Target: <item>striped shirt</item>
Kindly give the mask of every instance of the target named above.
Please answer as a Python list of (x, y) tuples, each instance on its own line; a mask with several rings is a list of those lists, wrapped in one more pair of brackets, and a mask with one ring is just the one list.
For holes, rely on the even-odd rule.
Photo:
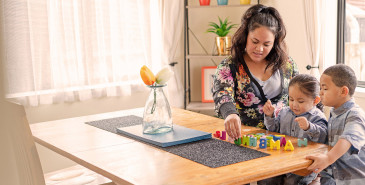
[[(336, 109), (332, 108), (330, 116), (328, 123), (328, 144), (334, 147), (338, 140), (339, 139), (346, 139), (352, 145), (348, 151), (324, 171), (323, 172), (322, 176), (334, 178), (328, 181), (334, 181), (338, 184), (365, 184), (365, 114), (363, 110), (357, 105), (355, 103), (353, 99), (351, 99), (340, 107)], [(323, 178), (323, 181), (321, 178), (321, 183), (326, 184), (331, 184), (324, 181), (328, 178)]]

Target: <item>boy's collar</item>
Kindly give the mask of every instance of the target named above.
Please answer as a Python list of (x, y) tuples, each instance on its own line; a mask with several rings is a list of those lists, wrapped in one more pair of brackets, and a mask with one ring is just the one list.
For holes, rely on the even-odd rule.
[(346, 102), (336, 109), (332, 108), (332, 112), (336, 115), (339, 115), (343, 113), (354, 106), (355, 104), (354, 100), (352, 97), (350, 100)]

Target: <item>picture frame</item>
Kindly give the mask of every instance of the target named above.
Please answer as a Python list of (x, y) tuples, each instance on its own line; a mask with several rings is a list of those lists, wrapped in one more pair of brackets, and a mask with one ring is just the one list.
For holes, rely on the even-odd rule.
[(211, 91), (211, 90), (213, 86), (213, 77), (216, 71), (217, 66), (204, 66), (201, 68), (201, 72), (202, 92), (202, 102), (205, 103), (209, 103), (214, 102), (213, 98), (213, 94)]

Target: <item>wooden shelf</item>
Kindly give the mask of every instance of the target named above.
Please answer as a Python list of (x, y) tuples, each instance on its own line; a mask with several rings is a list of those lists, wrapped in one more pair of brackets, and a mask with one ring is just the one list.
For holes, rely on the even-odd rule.
[(235, 7), (247, 7), (252, 6), (251, 4), (243, 5), (239, 4), (237, 5), (217, 5), (201, 6), (187, 6), (185, 7), (189, 9), (198, 8), (220, 8)]

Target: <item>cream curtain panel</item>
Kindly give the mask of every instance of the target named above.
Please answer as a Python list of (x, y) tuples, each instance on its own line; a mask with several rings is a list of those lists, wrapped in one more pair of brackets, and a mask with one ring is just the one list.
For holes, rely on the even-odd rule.
[[(174, 12), (163, 12), (173, 5), (161, 0), (107, 0), (3, 0), (1, 5), (2, 11), (2, 30), (3, 42), (1, 47), (3, 51), (2, 59), (5, 63), (6, 79), (6, 97), (21, 104), (28, 106), (36, 106), (42, 104), (47, 104), (78, 101), (109, 96), (130, 96), (133, 92), (148, 90), (140, 79), (139, 70), (142, 65), (147, 65), (155, 72), (171, 61), (176, 49), (177, 38), (180, 38), (178, 27), (173, 27), (172, 22), (179, 20), (182, 7), (179, 3)], [(164, 35), (164, 28), (173, 33)], [(173, 21), (164, 22), (167, 16)], [(174, 84), (180, 81), (175, 79)], [(181, 22), (175, 22), (178, 26)]]
[[(323, 6), (324, 1), (320, 0), (319, 1), (315, 0), (307, 0), (303, 1), (305, 23), (305, 27), (307, 42), (307, 48), (308, 54), (310, 61), (310, 65), (314, 67), (319, 66), (320, 61), (322, 60), (323, 62), (323, 39), (322, 35), (324, 30), (322, 25), (326, 23), (323, 22), (324, 18), (324, 15), (320, 9), (324, 7)], [(315, 76), (319, 79), (320, 75), (319, 69), (317, 68), (312, 68), (310, 74), (314, 75)]]
[[(183, 30), (184, 14), (184, 1), (178, 1), (164, 0), (160, 7), (162, 14), (162, 31), (161, 29), (163, 43), (162, 44), (163, 48), (162, 56), (163, 66), (178, 61), (177, 51), (182, 35)], [(183, 65), (183, 62), (179, 62), (177, 66), (176, 64), (172, 69), (174, 72), (174, 77), (168, 82), (167, 91), (168, 98), (171, 106), (183, 108), (184, 104), (184, 89), (182, 84), (182, 80), (183, 74), (181, 73)]]
[(312, 66), (316, 67), (319, 66), (319, 68), (312, 68), (310, 71), (311, 74), (315, 76), (319, 79), (320, 75), (324, 69), (336, 63), (336, 57), (337, 23), (337, 3), (330, 2), (326, 0), (306, 0), (301, 2), (303, 2), (305, 25), (307, 54), (309, 61), (308, 63)]

